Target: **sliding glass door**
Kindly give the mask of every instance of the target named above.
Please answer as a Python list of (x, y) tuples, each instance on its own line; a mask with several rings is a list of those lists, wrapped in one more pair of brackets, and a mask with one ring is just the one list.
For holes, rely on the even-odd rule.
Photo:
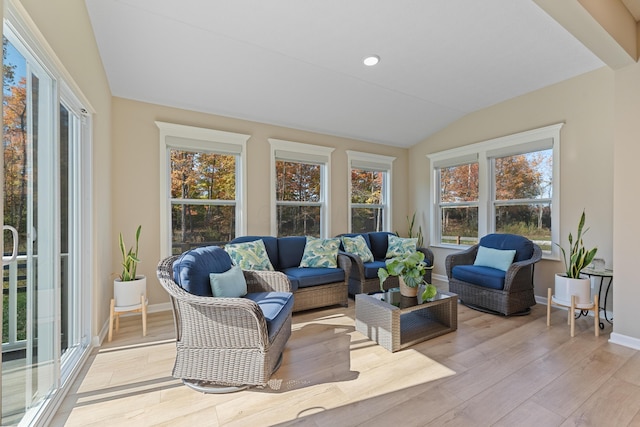
[[(41, 416), (44, 407), (59, 390), (89, 342), (86, 324), (86, 297), (81, 286), (80, 229), (82, 222), (80, 164), (83, 118), (80, 112), (60, 94), (59, 84), (15, 34), (5, 25), (3, 45), (3, 144), (4, 152), (3, 221), (18, 230), (18, 256), (3, 267), (2, 400), (2, 425), (27, 424)], [(4, 233), (4, 249), (11, 249), (12, 243), (10, 233)]]

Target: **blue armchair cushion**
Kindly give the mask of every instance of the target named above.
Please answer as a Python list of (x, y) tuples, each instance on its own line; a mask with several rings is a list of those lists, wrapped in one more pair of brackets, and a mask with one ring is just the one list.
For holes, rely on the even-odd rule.
[(506, 271), (508, 270), (513, 261), (516, 251), (515, 249), (505, 250), (496, 249), (479, 246), (474, 263), (475, 266), (482, 266), (491, 267), (499, 270)]
[(221, 248), (217, 246), (206, 246), (192, 249), (182, 254), (173, 264), (173, 269), (174, 281), (189, 293), (200, 296), (213, 296), (210, 281), (210, 273), (220, 273), (228, 271), (232, 265), (231, 257)]
[(276, 334), (280, 329), (282, 325), (287, 319), (288, 315), (292, 311), (294, 299), (292, 294), (287, 292), (260, 292), (246, 294), (246, 298), (250, 299), (257, 303), (261, 309), (265, 318), (267, 325), (269, 340), (272, 341)]
[(344, 270), (340, 268), (303, 268), (293, 267), (282, 270), (290, 280), (292, 288), (294, 291), (301, 288), (343, 281), (345, 281)]
[(247, 286), (245, 278), (241, 268), (238, 266), (232, 266), (228, 271), (221, 273), (210, 273), (210, 279), (211, 289), (214, 297), (230, 297), (234, 298), (241, 297), (247, 294)]
[(368, 232), (371, 246), (371, 250), (376, 260), (380, 259), (385, 260), (388, 246), (388, 235), (395, 235), (394, 233), (386, 232)]
[(279, 269), (285, 269), (299, 266), (303, 255), (307, 240), (305, 236), (285, 236), (277, 239), (278, 253), (278, 263)]
[(492, 289), (500, 290), (504, 289), (504, 287), (506, 272), (502, 270), (496, 269), (491, 267), (471, 265), (457, 265), (452, 268), (452, 275), (455, 279)]
[(511, 234), (493, 233), (495, 234), (489, 234), (481, 238), (479, 244), (482, 246), (495, 249), (506, 250), (517, 250), (513, 261), (516, 262), (527, 260), (531, 258), (534, 250), (532, 241), (523, 236)]
[(379, 260), (377, 261), (369, 262), (363, 264), (364, 274), (365, 278), (368, 279), (379, 277), (377, 273), (379, 268), (386, 268), (386, 264), (385, 261)]

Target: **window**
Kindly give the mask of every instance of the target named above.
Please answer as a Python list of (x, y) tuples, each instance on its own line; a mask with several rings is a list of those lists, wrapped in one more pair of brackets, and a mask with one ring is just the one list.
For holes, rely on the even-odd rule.
[(390, 196), (392, 163), (396, 158), (352, 151), (347, 151), (349, 166), (350, 198), (350, 209), (349, 228), (352, 233), (358, 233), (391, 230), (391, 217)]
[(279, 236), (304, 235), (319, 237), (326, 237), (329, 229), (329, 185), (330, 156), (333, 148), (312, 145), (274, 139), (269, 139), (272, 153), (272, 188), (274, 192), (273, 196), (272, 221), (272, 234)]
[(439, 187), (440, 191), (439, 200), (440, 239), (441, 243), (460, 245), (471, 245), (477, 243), (478, 239), (478, 161), (447, 166), (442, 164), (438, 169)]
[(180, 254), (194, 247), (210, 245), (221, 245), (244, 233), (245, 223), (243, 212), (244, 200), (243, 176), (246, 146), (249, 136), (232, 133), (159, 122), (155, 122), (161, 131), (161, 180), (162, 184), (161, 211), (163, 254)]
[(473, 245), (480, 237), (493, 232), (519, 234), (527, 237), (538, 244), (546, 255), (558, 257), (557, 249), (550, 242), (558, 241), (559, 161), (560, 131), (562, 124), (558, 124), (429, 155), (434, 186), (431, 233), (436, 245)]

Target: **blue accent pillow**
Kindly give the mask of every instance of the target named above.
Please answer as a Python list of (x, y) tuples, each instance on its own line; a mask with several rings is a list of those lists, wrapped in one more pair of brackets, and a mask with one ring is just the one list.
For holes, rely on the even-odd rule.
[(232, 266), (228, 271), (221, 273), (210, 273), (209, 277), (212, 291), (214, 297), (230, 297), (235, 298), (245, 296), (247, 293), (247, 286), (245, 278), (241, 268), (238, 266)]
[(516, 251), (517, 250), (502, 250), (479, 246), (474, 264), (476, 266), (482, 266), (489, 267), (504, 271), (507, 271), (513, 261)]

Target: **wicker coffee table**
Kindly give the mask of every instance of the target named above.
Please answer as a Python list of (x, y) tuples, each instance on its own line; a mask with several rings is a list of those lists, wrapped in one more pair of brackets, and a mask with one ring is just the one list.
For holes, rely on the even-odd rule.
[(402, 296), (397, 287), (385, 292), (370, 294), (359, 294), (355, 296), (356, 308), (356, 330), (362, 333), (388, 350), (394, 352), (412, 345), (457, 330), (457, 294), (446, 292), (438, 292), (435, 300), (419, 304), (416, 297), (408, 297)]

